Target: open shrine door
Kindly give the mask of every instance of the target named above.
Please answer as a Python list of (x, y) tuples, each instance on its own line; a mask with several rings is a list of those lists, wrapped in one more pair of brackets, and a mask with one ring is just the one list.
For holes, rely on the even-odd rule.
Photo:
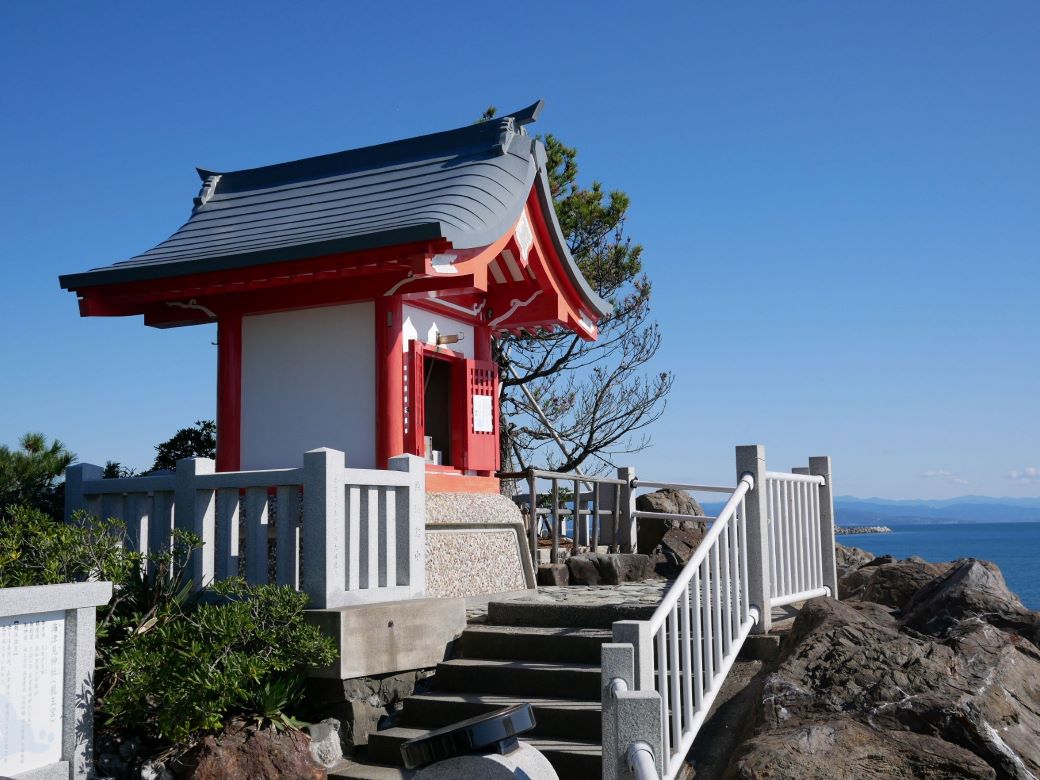
[(484, 476), (491, 476), (499, 467), (499, 423), (497, 366), (493, 362), (468, 359), (448, 349), (438, 348), (412, 340), (405, 363), (407, 396), (406, 431), (406, 445), (409, 452), (425, 458), (429, 466), (437, 469), (479, 472)]

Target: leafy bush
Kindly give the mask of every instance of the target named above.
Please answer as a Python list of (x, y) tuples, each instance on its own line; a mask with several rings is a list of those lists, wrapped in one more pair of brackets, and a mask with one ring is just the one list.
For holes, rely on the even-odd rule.
[(331, 663), (336, 653), (332, 642), (303, 620), (307, 596), (285, 586), (249, 586), (238, 578), (215, 584), (211, 591), (227, 600), (219, 603), (173, 604), (145, 629), (130, 638), (110, 657), (109, 672), (115, 681), (104, 697), (103, 709), (110, 721), (118, 726), (143, 728), (167, 742), (190, 746), (205, 733), (219, 730), (233, 717), (255, 717), (291, 725), (284, 711), (299, 694), (299, 687), (286, 682), (303, 667), (317, 667)]
[(141, 556), (125, 550), (122, 539), (123, 525), (115, 520), (81, 522), (72, 524), (56, 521), (39, 509), (26, 506), (13, 506), (8, 509), (5, 519), (0, 524), (0, 587), (9, 587), (54, 584), (87, 580), (91, 578), (123, 583), (131, 576), (131, 572), (140, 567)]
[(56, 522), (37, 509), (15, 506), (0, 527), (0, 587), (54, 584), (91, 579), (110, 580), (115, 585), (112, 601), (98, 609), (97, 636), (96, 709), (100, 726), (134, 732), (154, 746), (189, 747), (206, 733), (220, 731), (234, 718), (254, 719), (281, 728), (297, 725), (289, 711), (300, 701), (303, 670), (330, 664), (336, 654), (333, 643), (303, 621), (308, 596), (285, 586), (249, 586), (238, 578), (193, 593), (187, 563), (201, 541), (193, 534), (175, 530), (170, 550), (148, 555), (127, 550), (124, 524), (116, 520), (100, 521), (81, 514), (74, 525)]

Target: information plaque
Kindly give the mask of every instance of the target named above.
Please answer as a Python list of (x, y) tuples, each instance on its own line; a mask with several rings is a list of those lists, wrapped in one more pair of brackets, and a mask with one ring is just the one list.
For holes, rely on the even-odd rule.
[(474, 394), (472, 397), (473, 405), (473, 431), (490, 433), (494, 432), (492, 399), (491, 396)]
[(14, 775), (60, 761), (62, 752), (64, 645), (65, 626), (64, 611), (0, 617), (0, 775)]

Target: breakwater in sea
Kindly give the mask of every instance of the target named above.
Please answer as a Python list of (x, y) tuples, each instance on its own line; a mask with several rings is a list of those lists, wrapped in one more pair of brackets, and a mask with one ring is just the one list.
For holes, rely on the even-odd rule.
[(892, 529), (888, 526), (878, 525), (876, 526), (835, 526), (835, 533), (838, 535), (861, 534), (872, 534), (891, 533)]

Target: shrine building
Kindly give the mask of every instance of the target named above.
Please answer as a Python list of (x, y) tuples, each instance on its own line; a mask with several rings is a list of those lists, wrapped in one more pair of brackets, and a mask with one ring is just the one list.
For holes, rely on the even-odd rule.
[(406, 452), (426, 458), (428, 490), (496, 492), (499, 461), (498, 370), (492, 359), (492, 339), (501, 334), (567, 329), (590, 341), (609, 307), (589, 286), (570, 255), (553, 207), (543, 145), (525, 131), (541, 110), (541, 101), (527, 109), (482, 123), (410, 139), (262, 167), (222, 173), (199, 169), (202, 185), (188, 221), (170, 237), (132, 259), (60, 278), (61, 287), (76, 293), (82, 317), (143, 315), (145, 324), (160, 329), (216, 322), (218, 337), (217, 402), (217, 470), (236, 471), (300, 466), (303, 452), (323, 446), (345, 451), (348, 466), (385, 469), (389, 458)]

